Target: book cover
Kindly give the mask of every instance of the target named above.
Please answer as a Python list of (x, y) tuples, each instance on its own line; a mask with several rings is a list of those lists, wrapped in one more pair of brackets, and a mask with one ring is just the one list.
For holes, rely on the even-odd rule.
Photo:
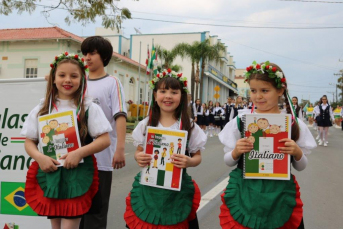
[[(41, 116), (38, 117), (39, 138), (39, 142), (40, 148), (42, 153), (60, 162), (61, 164), (56, 166), (63, 166), (64, 162), (64, 159), (60, 159), (62, 156), (81, 147), (76, 117), (75, 112), (71, 110), (69, 111), (60, 112)], [(82, 163), (83, 159), (79, 162)]]
[(244, 171), (243, 174), (245, 179), (265, 179), (286, 180), (290, 180), (290, 155), (281, 153), (278, 147), (284, 147), (284, 143), (279, 143), (279, 140), (286, 138), (291, 138), (291, 114), (247, 114), (242, 116), (242, 120), (244, 124), (244, 134), (247, 139), (253, 143), (254, 148), (249, 152), (244, 154), (244, 163), (243, 167)]
[(185, 154), (186, 148), (187, 138), (188, 132), (181, 130), (173, 130), (162, 128), (152, 127), (148, 126), (147, 129), (145, 147), (145, 153), (151, 155), (152, 155), (152, 160), (149, 165), (142, 169), (141, 174), (141, 178), (140, 182), (142, 185), (146, 185), (155, 187), (159, 188), (168, 189), (176, 191), (180, 191), (181, 187), (182, 174), (183, 170), (174, 166), (171, 158), (172, 154)]

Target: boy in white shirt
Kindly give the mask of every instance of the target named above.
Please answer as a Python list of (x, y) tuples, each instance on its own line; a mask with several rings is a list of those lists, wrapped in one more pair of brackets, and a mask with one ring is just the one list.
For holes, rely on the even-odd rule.
[(102, 37), (98, 36), (95, 36), (86, 38), (81, 45), (82, 52), (89, 68), (88, 85), (87, 91), (88, 95), (93, 98), (93, 102), (97, 103), (101, 107), (113, 129), (110, 133), (111, 142), (111, 146), (96, 155), (99, 173), (99, 191), (101, 196), (102, 202), (101, 212), (95, 214), (91, 213), (84, 215), (81, 223), (80, 228), (85, 229), (106, 229), (107, 223), (107, 216), (111, 191), (112, 175), (113, 169), (119, 169), (125, 167), (125, 157), (124, 153), (125, 147), (126, 125), (126, 119), (127, 113), (125, 103), (124, 93), (122, 85), (117, 78), (106, 73), (104, 67), (107, 66), (113, 54), (113, 48), (110, 42)]

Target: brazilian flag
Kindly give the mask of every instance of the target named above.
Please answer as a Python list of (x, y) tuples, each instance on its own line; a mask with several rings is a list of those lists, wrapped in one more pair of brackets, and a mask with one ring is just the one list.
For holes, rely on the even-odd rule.
[(3, 214), (16, 215), (37, 216), (37, 215), (29, 206), (26, 202), (24, 194), (25, 190), (25, 183), (21, 182), (1, 182), (1, 192), (0, 209), (0, 213)]

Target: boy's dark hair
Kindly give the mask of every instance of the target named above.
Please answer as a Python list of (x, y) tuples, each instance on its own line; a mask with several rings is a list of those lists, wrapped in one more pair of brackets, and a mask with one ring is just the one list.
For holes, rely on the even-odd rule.
[(178, 141), (182, 140), (181, 141), (183, 140), (180, 138), (179, 137)]
[(158, 152), (156, 153), (159, 154), (159, 151), (157, 150), (155, 150), (154, 153)]
[(83, 55), (87, 55), (87, 53), (91, 53), (95, 51), (99, 54), (102, 60), (104, 67), (106, 67), (111, 59), (113, 54), (113, 48), (110, 42), (106, 39), (100, 36), (92, 36), (87, 38), (82, 42), (81, 46), (81, 50)]
[(164, 147), (163, 150), (167, 150), (168, 149)]

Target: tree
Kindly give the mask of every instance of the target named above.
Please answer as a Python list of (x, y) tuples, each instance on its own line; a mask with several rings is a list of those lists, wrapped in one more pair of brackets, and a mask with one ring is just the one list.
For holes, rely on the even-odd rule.
[(337, 82), (339, 83), (336, 85), (337, 89), (340, 89), (341, 91), (342, 92), (338, 94), (341, 96), (341, 103), (343, 103), (343, 74), (342, 72), (342, 76), (338, 78)]
[(225, 52), (226, 50), (225, 46), (222, 43), (218, 42), (216, 44), (212, 45), (211, 46), (210, 41), (211, 40), (207, 39), (199, 44), (199, 51), (202, 62), (201, 65), (201, 69), (200, 88), (200, 95), (202, 95), (203, 91), (203, 83), (205, 67), (208, 62), (214, 60), (217, 62), (220, 58), (221, 56), (221, 52)]
[(80, 22), (84, 26), (89, 23), (95, 23), (96, 16), (102, 17), (102, 24), (105, 28), (109, 28), (113, 29), (116, 28), (118, 32), (121, 27), (123, 20), (131, 18), (131, 12), (126, 8), (119, 8), (114, 4), (115, 0), (60, 0), (54, 5), (46, 5), (40, 4), (41, 0), (27, 0), (23, 1), (15, 0), (1, 0), (0, 5), (0, 14), (7, 15), (13, 13), (13, 10), (17, 10), (19, 15), (24, 12), (33, 13), (36, 9), (37, 6), (42, 6), (45, 8), (42, 12), (46, 18), (49, 16), (49, 12), (58, 9), (62, 9), (68, 11), (69, 15), (64, 18), (65, 21), (69, 26), (71, 22), (75, 21)]
[(195, 69), (195, 64), (197, 67), (197, 69), (199, 69), (199, 65), (200, 57), (198, 50), (200, 43), (201, 42), (195, 41), (192, 45), (188, 43), (181, 43), (177, 44), (174, 48), (179, 55), (180, 55), (182, 59), (186, 56), (190, 58), (191, 60), (191, 90), (192, 100), (195, 101), (195, 90), (194, 92), (195, 86), (195, 78), (196, 74)]
[(176, 49), (174, 48), (171, 50), (170, 51), (165, 49), (159, 45), (156, 45), (156, 51), (158, 59), (160, 59), (161, 63), (159, 67), (158, 65), (159, 72), (160, 71), (163, 69), (167, 69), (169, 68), (177, 72), (183, 69), (182, 68), (180, 65), (173, 65), (173, 63), (177, 56), (180, 55)]

